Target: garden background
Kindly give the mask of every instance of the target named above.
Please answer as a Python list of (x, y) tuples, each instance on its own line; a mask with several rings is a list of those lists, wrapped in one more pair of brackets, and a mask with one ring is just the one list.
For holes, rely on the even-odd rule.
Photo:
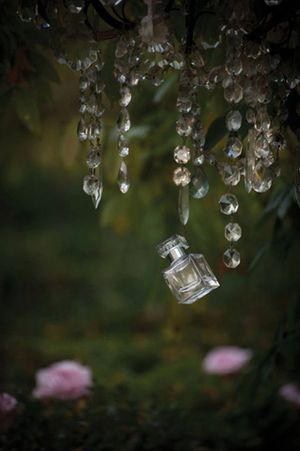
[[(104, 49), (107, 92), (103, 142), (105, 175), (103, 198), (97, 212), (81, 189), (86, 149), (76, 139), (76, 125), (78, 118), (78, 75), (59, 65), (31, 27), (20, 23), (12, 3), (1, 2), (1, 45), (5, 56), (1, 66), (1, 159), (0, 172), (1, 232), (0, 287), (1, 291), (0, 340), (1, 358), (0, 387), (18, 399), (20, 410), (0, 440), (0, 449), (31, 450), (220, 450), (296, 450), (300, 447), (299, 410), (278, 395), (281, 385), (299, 382), (300, 348), (299, 208), (295, 201), (293, 187), (294, 167), (298, 143), (292, 130), (287, 128), (288, 151), (283, 157), (282, 175), (271, 192), (246, 194), (241, 183), (236, 190), (240, 203), (238, 218), (244, 232), (239, 244), (243, 263), (234, 271), (226, 269), (221, 260), (226, 244), (223, 230), (225, 222), (218, 209), (218, 200), (225, 188), (214, 169), (208, 168), (210, 191), (204, 199), (192, 201), (190, 223), (183, 229), (176, 218), (177, 191), (172, 182), (172, 150), (178, 141), (175, 130), (176, 79), (172, 73), (158, 89), (146, 81), (135, 89), (130, 111), (133, 126), (129, 134), (131, 146), (129, 161), (131, 187), (127, 195), (120, 194), (115, 181), (118, 167), (116, 146), (117, 88), (110, 76), (115, 44), (108, 43)], [(174, 233), (185, 234), (193, 252), (203, 252), (221, 284), (220, 288), (193, 305), (178, 305), (163, 281), (161, 273), (166, 263), (157, 256), (156, 245)], [(76, 360), (92, 369), (94, 388), (89, 398), (77, 401), (39, 401), (32, 398), (36, 370), (61, 360)], [(233, 345), (252, 350), (254, 356), (242, 372), (233, 376), (208, 375), (201, 366), (205, 355), (216, 346)], [(221, 153), (226, 139), (224, 116), (228, 109), (219, 90), (201, 98), (202, 117), (207, 135), (207, 145)]]

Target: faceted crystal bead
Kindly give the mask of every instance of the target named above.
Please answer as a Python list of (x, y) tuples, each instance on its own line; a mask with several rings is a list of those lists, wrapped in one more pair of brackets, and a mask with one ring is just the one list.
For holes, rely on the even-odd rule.
[(120, 106), (125, 107), (127, 107), (131, 101), (132, 97), (132, 95), (130, 89), (129, 90), (128, 86), (122, 86), (121, 90), (120, 88), (120, 93), (121, 97), (119, 101)]
[(79, 124), (78, 122), (77, 132), (77, 136), (79, 140), (79, 141), (83, 141), (87, 140), (88, 134), (88, 128), (86, 124), (83, 119), (80, 119)]
[(82, 74), (79, 80), (79, 88), (82, 92), (83, 91), (87, 90), (90, 85), (90, 81), (89, 81), (88, 77), (87, 77), (83, 75)]
[(100, 154), (98, 150), (91, 149), (89, 153), (88, 154), (86, 162), (87, 162), (87, 166), (92, 169), (93, 169), (97, 168), (100, 164), (101, 163), (101, 159)]
[(127, 54), (128, 50), (128, 45), (125, 39), (121, 38), (118, 42), (116, 46), (115, 54), (116, 58), (121, 58)]
[(130, 184), (128, 174), (128, 169), (126, 163), (123, 161), (122, 160), (120, 167), (118, 175), (118, 183), (120, 191), (124, 194), (129, 190)]
[(223, 261), (226, 267), (233, 269), (237, 267), (240, 263), (240, 255), (238, 251), (236, 249), (230, 248), (225, 251), (223, 255)]
[(179, 216), (180, 222), (184, 225), (186, 225), (188, 221), (189, 217), (189, 187), (187, 184), (186, 186), (182, 186), (179, 188), (178, 209)]
[(236, 131), (240, 129), (242, 121), (242, 117), (241, 113), (237, 110), (231, 110), (226, 116), (226, 126), (229, 131)]
[(267, 168), (265, 166), (262, 161), (257, 161), (259, 162), (255, 165), (252, 177), (252, 186), (255, 191), (260, 193), (268, 191), (271, 188), (272, 184), (272, 171), (271, 171)]
[(184, 94), (186, 95), (181, 95), (181, 96), (177, 98), (177, 101), (176, 106), (180, 113), (187, 113), (191, 111), (192, 107), (192, 102), (190, 98), (188, 97), (188, 93)]
[(225, 227), (225, 237), (228, 241), (233, 242), (237, 241), (241, 238), (242, 232), (240, 225), (238, 223), (234, 223), (230, 222)]
[(240, 156), (242, 152), (243, 146), (243, 144), (241, 140), (237, 137), (231, 136), (233, 137), (229, 137), (225, 150), (226, 155), (230, 158), (236, 158)]
[(230, 103), (237, 103), (241, 101), (243, 97), (243, 89), (241, 85), (237, 83), (234, 83), (225, 88), (224, 89), (224, 96), (226, 101)]
[(192, 197), (198, 199), (205, 197), (207, 194), (209, 189), (209, 185), (207, 176), (203, 169), (201, 167), (197, 167), (195, 172), (191, 180), (191, 182), (190, 189)]
[(233, 214), (237, 212), (239, 206), (238, 201), (235, 195), (230, 193), (225, 193), (227, 194), (222, 195), (219, 201), (220, 209), (220, 210), (223, 214), (228, 215)]
[(176, 163), (181, 164), (185, 164), (189, 162), (191, 154), (190, 150), (187, 146), (183, 145), (184, 146), (177, 146), (174, 150), (174, 159)]
[(184, 187), (185, 186), (189, 184), (191, 179), (191, 174), (189, 170), (185, 167), (179, 167), (175, 169), (173, 177), (173, 182), (174, 180), (175, 185)]
[(119, 155), (123, 158), (128, 156), (129, 152), (129, 146), (127, 138), (123, 135), (121, 135), (123, 134), (119, 135), (118, 140), (117, 147), (118, 145), (118, 151)]
[(179, 118), (176, 123), (176, 130), (179, 136), (188, 136), (191, 134), (192, 130), (193, 118), (191, 117), (183, 116)]
[(219, 163), (218, 166), (219, 171), (222, 177), (222, 179), (225, 185), (235, 186), (239, 183), (240, 179), (240, 175), (241, 175), (239, 170), (236, 166), (225, 163)]
[(225, 65), (225, 69), (229, 75), (238, 75), (242, 72), (243, 68), (242, 59), (239, 57), (235, 57), (228, 59)]
[(93, 175), (86, 175), (88, 176), (84, 177), (83, 184), (83, 188), (84, 192), (88, 195), (93, 195), (97, 190), (99, 186), (99, 178)]
[(123, 133), (128, 131), (130, 128), (131, 124), (129, 114), (126, 108), (123, 108), (120, 112), (119, 117), (117, 123), (119, 130), (119, 131)]

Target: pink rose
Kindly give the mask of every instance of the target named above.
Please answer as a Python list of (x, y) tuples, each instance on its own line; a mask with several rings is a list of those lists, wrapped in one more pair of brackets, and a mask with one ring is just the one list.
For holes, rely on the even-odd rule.
[(289, 402), (290, 402), (299, 407), (300, 407), (300, 389), (293, 383), (289, 383), (282, 386), (279, 391), (279, 395), (283, 398)]
[(225, 346), (221, 347), (217, 347), (210, 351), (206, 356), (203, 361), (203, 368), (206, 373), (211, 374), (226, 375), (238, 372), (246, 365), (252, 356), (252, 351), (233, 346)]
[(89, 394), (89, 389), (92, 385), (92, 377), (90, 369), (74, 361), (62, 361), (53, 364), (46, 368), (37, 371), (36, 376), (36, 386), (33, 392), (33, 396), (37, 398), (54, 398), (64, 400), (76, 399)]
[(6, 393), (1, 393), (0, 396), (0, 414), (7, 414), (13, 411), (15, 408), (17, 404), (17, 400), (12, 396)]

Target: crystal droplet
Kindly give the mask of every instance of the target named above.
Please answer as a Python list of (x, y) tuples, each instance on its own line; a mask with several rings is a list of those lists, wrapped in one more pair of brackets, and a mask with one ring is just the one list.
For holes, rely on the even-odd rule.
[(122, 161), (120, 166), (118, 175), (118, 179), (117, 179), (120, 191), (124, 194), (128, 191), (130, 186), (128, 174), (128, 169), (126, 163), (123, 161)]
[(118, 142), (117, 144), (119, 156), (123, 158), (128, 156), (129, 152), (129, 146), (128, 141), (124, 135), (120, 134), (118, 138)]
[(205, 160), (205, 156), (203, 152), (203, 149), (199, 148), (201, 149), (194, 149), (193, 163), (195, 166), (199, 166), (203, 165), (203, 164)]
[(174, 159), (176, 163), (181, 164), (187, 164), (190, 159), (191, 154), (190, 149), (186, 146), (185, 145), (181, 146), (179, 144), (174, 150)]
[(296, 171), (295, 186), (294, 188), (295, 196), (296, 201), (300, 209), (300, 167), (298, 167)]
[(260, 193), (268, 191), (271, 188), (272, 184), (272, 173), (269, 169), (265, 167), (262, 161), (260, 161), (255, 165), (252, 178), (252, 186), (254, 190), (255, 191)]
[(99, 187), (99, 178), (93, 175), (88, 175), (84, 177), (83, 184), (83, 189), (86, 194), (91, 196), (92, 195), (96, 192)]
[(220, 210), (223, 214), (228, 215), (236, 213), (239, 207), (238, 201), (235, 195), (230, 193), (225, 193), (227, 194), (222, 195), (219, 201), (220, 209)]
[(208, 192), (209, 188), (209, 185), (207, 176), (203, 169), (200, 167), (198, 167), (195, 172), (192, 178), (191, 183), (191, 194), (193, 198), (200, 199), (206, 196)]
[(131, 125), (130, 118), (129, 114), (126, 108), (123, 108), (120, 112), (119, 117), (117, 123), (119, 130), (119, 131), (123, 133), (128, 131), (129, 130)]
[(186, 225), (188, 221), (189, 217), (189, 186), (187, 185), (182, 187), (182, 185), (179, 189), (178, 208), (178, 210), (180, 222), (184, 225)]
[(243, 143), (242, 142), (239, 138), (232, 136), (233, 137), (229, 137), (225, 150), (226, 155), (230, 158), (236, 158), (240, 156), (242, 152), (243, 147)]
[(95, 209), (97, 209), (100, 203), (102, 197), (103, 189), (103, 184), (102, 180), (100, 180), (98, 188), (95, 191), (92, 195), (91, 194), (92, 199)]
[(228, 241), (233, 242), (237, 241), (241, 238), (242, 232), (242, 230), (239, 224), (230, 222), (225, 227), (225, 237)]
[(98, 150), (91, 149), (89, 153), (88, 154), (86, 162), (87, 162), (87, 166), (92, 169), (93, 169), (97, 168), (100, 164), (101, 163), (101, 159), (100, 154)]
[(80, 119), (79, 124), (78, 122), (77, 132), (77, 136), (79, 140), (79, 141), (83, 141), (87, 140), (88, 134), (88, 128), (86, 124), (83, 119)]
[(120, 90), (120, 95), (121, 97), (119, 101), (120, 106), (125, 107), (127, 107), (131, 101), (132, 97), (131, 91), (130, 90), (127, 86), (123, 86)]
[(226, 125), (228, 130), (231, 131), (236, 131), (240, 129), (242, 122), (242, 117), (241, 113), (237, 110), (231, 110), (226, 116)]
[(189, 170), (185, 167), (179, 167), (175, 169), (173, 177), (173, 182), (174, 180), (175, 185), (184, 187), (185, 186), (189, 184), (191, 179), (191, 174)]
[(226, 267), (233, 269), (237, 267), (240, 263), (240, 255), (238, 251), (236, 249), (230, 248), (225, 251), (223, 255), (223, 261)]

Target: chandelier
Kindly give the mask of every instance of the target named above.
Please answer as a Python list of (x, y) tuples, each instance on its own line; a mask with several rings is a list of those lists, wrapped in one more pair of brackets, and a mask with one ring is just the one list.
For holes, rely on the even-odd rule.
[[(48, 38), (58, 62), (79, 73), (79, 118), (77, 133), (79, 141), (88, 143), (88, 151), (86, 159), (87, 173), (83, 181), (83, 189), (98, 209), (103, 192), (102, 161), (105, 156), (101, 137), (104, 111), (103, 100), (106, 88), (101, 74), (106, 61), (101, 52), (102, 41), (111, 39), (116, 42), (114, 63), (111, 76), (117, 80), (119, 88), (119, 116), (117, 122), (116, 150), (120, 158), (120, 163), (117, 181), (121, 194), (127, 194), (131, 184), (127, 159), (130, 149), (130, 144), (126, 135), (131, 127), (129, 107), (136, 86), (147, 79), (158, 88), (170, 73), (176, 74), (178, 85), (176, 107), (178, 116), (174, 129), (182, 142), (169, 152), (177, 166), (173, 173), (173, 181), (178, 190), (178, 217), (183, 226), (189, 222), (189, 197), (200, 199), (208, 194), (208, 183), (205, 166), (213, 166), (224, 183), (224, 191), (219, 200), (220, 211), (228, 219), (223, 232), (229, 245), (222, 257), (227, 268), (236, 268), (240, 263), (240, 254), (236, 246), (243, 232), (235, 217), (240, 205), (234, 190), (242, 181), (247, 192), (263, 193), (269, 190), (280, 173), (280, 158), (286, 149), (285, 128), (289, 116), (288, 101), (293, 96), (299, 99), (300, 73), (299, 69), (300, 9), (298, 2), (291, 0), (76, 0), (36, 1), (26, 0), (19, 2), (18, 15), (22, 21), (34, 23)], [(164, 278), (180, 303), (192, 303), (220, 285), (202, 254), (184, 254), (188, 245), (184, 237), (175, 235), (158, 246), (159, 255), (171, 259), (171, 265), (164, 273)], [(220, 156), (207, 147), (198, 95), (200, 90), (214, 91), (221, 88), (229, 110), (224, 119), (227, 131), (227, 141)], [(300, 171), (296, 166), (295, 197), (300, 206)], [(179, 21), (184, 27), (177, 28)]]

